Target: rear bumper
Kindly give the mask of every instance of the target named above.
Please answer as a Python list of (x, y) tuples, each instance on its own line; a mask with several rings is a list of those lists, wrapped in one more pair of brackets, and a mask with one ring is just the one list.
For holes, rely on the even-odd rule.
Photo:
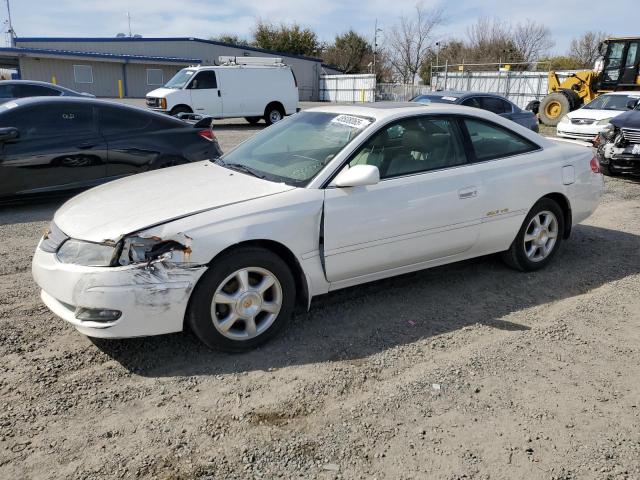
[[(38, 248), (32, 262), (33, 277), (42, 290), (41, 297), (46, 306), (55, 314), (72, 325), (79, 331), (88, 336), (106, 338), (122, 338), (155, 335), (181, 331), (183, 327), (183, 321), (191, 292), (206, 267), (183, 268), (160, 263), (148, 266), (106, 267), (86, 267), (60, 263), (52, 253), (47, 253)], [(79, 320), (76, 316), (76, 307), (116, 310), (122, 313), (115, 321), (103, 322)]]

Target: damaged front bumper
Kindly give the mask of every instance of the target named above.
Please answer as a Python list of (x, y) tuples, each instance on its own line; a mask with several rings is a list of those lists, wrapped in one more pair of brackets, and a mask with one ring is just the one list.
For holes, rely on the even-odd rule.
[(616, 147), (608, 143), (601, 152), (598, 159), (601, 165), (606, 165), (613, 173), (627, 173), (640, 174), (640, 144), (634, 144), (623, 147)]
[[(198, 280), (206, 270), (207, 266), (164, 262), (135, 264), (117, 267), (88, 267), (58, 262), (55, 254), (46, 252), (38, 247), (34, 256), (32, 266), (33, 277), (42, 290), (41, 298), (53, 313), (75, 326), (77, 330), (88, 336), (106, 338), (121, 338), (156, 335), (181, 331), (190, 295)], [(95, 311), (108, 310), (120, 312), (117, 318), (97, 321), (80, 319), (80, 311)]]

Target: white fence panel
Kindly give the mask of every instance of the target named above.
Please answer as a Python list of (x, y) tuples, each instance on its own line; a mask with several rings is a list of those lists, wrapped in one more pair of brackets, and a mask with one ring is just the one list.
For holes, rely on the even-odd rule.
[(320, 101), (358, 103), (375, 101), (376, 81), (375, 75), (371, 74), (357, 74), (353, 75), (320, 75)]
[(376, 90), (376, 101), (392, 101), (401, 102), (408, 101), (418, 95), (429, 93), (430, 89), (428, 86), (420, 85), (385, 83), (378, 83)]
[[(432, 83), (434, 90), (462, 91), (473, 91), (487, 93), (495, 93), (505, 96), (520, 107), (524, 109), (531, 100), (539, 100), (548, 93), (548, 72), (520, 71), (491, 71), (479, 72), (465, 71), (463, 72), (434, 72)], [(558, 71), (556, 73), (561, 81), (576, 71)]]

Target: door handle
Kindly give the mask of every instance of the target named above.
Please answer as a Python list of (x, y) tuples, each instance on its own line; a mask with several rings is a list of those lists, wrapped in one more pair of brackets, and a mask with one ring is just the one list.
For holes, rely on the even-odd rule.
[(477, 187), (473, 186), (469, 187), (467, 187), (459, 190), (458, 195), (460, 199), (467, 199), (477, 197), (478, 194)]
[(218, 92), (218, 97), (221, 97), (221, 90), (218, 90), (217, 94)]

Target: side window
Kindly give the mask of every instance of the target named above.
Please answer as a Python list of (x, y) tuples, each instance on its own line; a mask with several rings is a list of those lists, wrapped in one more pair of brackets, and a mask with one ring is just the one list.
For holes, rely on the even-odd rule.
[(136, 132), (166, 128), (161, 121), (154, 119), (155, 115), (117, 107), (101, 107), (99, 111), (99, 122), (101, 131), (105, 135), (115, 135), (125, 133)]
[(195, 89), (217, 89), (217, 83), (216, 76), (214, 71), (200, 71), (191, 82), (190, 88)]
[(465, 99), (461, 104), (461, 105), (475, 108), (482, 108), (481, 104), (478, 97), (472, 97)]
[(540, 148), (532, 142), (502, 127), (496, 125), (481, 121), (469, 119), (464, 120), (467, 129), (478, 161), (482, 161), (530, 152)]
[(16, 98), (30, 97), (37, 96), (60, 96), (61, 92), (57, 90), (37, 85), (22, 84), (14, 85), (14, 94)]
[(511, 108), (505, 109), (508, 104), (501, 99), (493, 97), (481, 97), (482, 109), (498, 114), (506, 113), (511, 111)]
[(74, 75), (74, 79), (75, 83), (80, 84), (93, 84), (93, 78), (92, 67), (89, 65), (73, 65)]
[(164, 85), (164, 77), (162, 69), (146, 69), (147, 79), (147, 85)]
[(0, 98), (14, 98), (13, 89), (13, 85), (7, 84), (3, 84), (5, 85), (0, 85)]
[(93, 108), (89, 105), (74, 105), (49, 104), (14, 110), (6, 122), (10, 126), (16, 127), (20, 133), (20, 140), (73, 135), (89, 135), (94, 133)]
[(350, 167), (359, 164), (376, 165), (379, 169), (381, 179), (412, 174), (461, 165), (466, 163), (466, 158), (457, 121), (448, 118), (438, 117), (419, 117), (400, 121), (385, 127), (365, 143), (359, 150), (349, 164)]

